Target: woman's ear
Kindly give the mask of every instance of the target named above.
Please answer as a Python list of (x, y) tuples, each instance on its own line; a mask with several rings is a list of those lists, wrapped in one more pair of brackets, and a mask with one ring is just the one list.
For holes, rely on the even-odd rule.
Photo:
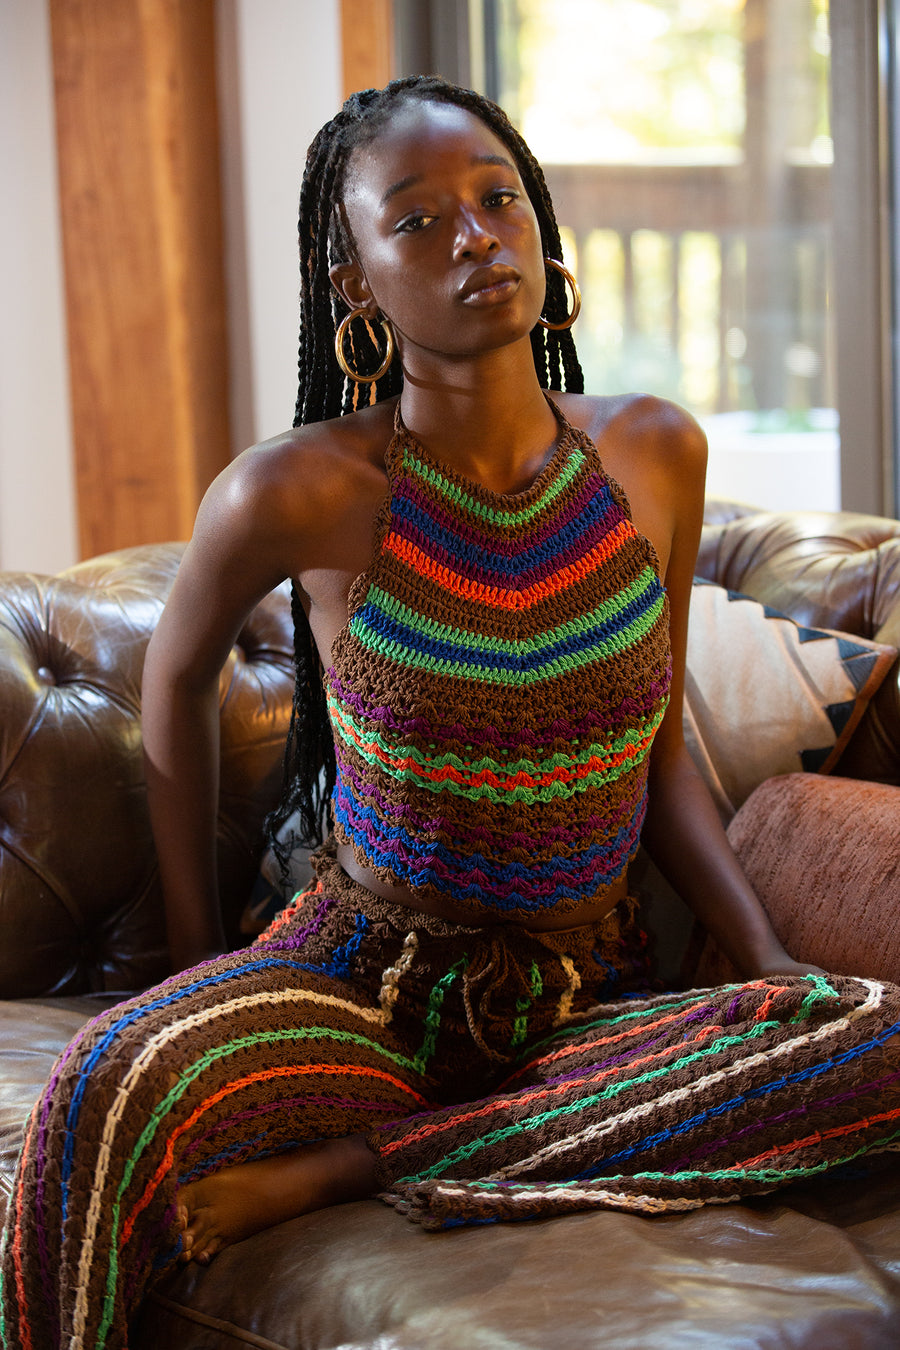
[(350, 310), (372, 307), (373, 316), (377, 309), (372, 293), (364, 276), (356, 263), (347, 262), (335, 264), (329, 269), (329, 275), (332, 285)]

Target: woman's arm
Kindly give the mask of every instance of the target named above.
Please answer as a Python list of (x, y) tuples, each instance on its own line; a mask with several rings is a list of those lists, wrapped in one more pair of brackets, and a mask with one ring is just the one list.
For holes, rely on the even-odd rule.
[(780, 973), (805, 973), (816, 968), (798, 964), (783, 950), (758, 899), (744, 875), (730, 845), (709, 792), (684, 744), (682, 721), (688, 618), (693, 574), (702, 523), (706, 459), (705, 438), (685, 416), (682, 432), (673, 426), (663, 449), (657, 447), (655, 481), (671, 507), (671, 545), (665, 577), (670, 606), (673, 674), (670, 704), (651, 753), (648, 814), (641, 838), (654, 862), (744, 976)]
[(708, 791), (683, 746), (680, 754), (671, 746), (658, 758), (655, 746), (647, 820), (642, 837), (649, 855), (743, 976), (751, 978), (766, 974), (803, 974), (817, 968), (795, 962), (781, 946), (760, 903), (737, 862)]
[(218, 675), (204, 687), (188, 685), (172, 659), (178, 647), (178, 623), (166, 622), (171, 641), (158, 629), (148, 649), (143, 682), (143, 738), (149, 805), (163, 891), (169, 951), (173, 970), (181, 970), (226, 950), (219, 904), (216, 867), (216, 824), (218, 789)]
[(251, 451), (227, 468), (206, 494), (169, 598), (146, 652), (142, 693), (143, 742), (150, 811), (163, 888), (169, 948), (174, 970), (181, 970), (225, 949), (216, 872), (216, 826), (219, 784), (219, 675), (240, 629), (255, 604), (285, 577), (290, 553), (273, 488), (273, 465), (265, 463), (265, 452)]

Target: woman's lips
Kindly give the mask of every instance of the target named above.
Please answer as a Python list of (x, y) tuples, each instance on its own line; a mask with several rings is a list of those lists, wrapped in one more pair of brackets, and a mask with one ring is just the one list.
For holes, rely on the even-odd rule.
[(509, 268), (485, 269), (483, 274), (476, 274), (471, 277), (462, 289), (461, 298), (464, 304), (475, 307), (486, 306), (502, 303), (514, 295), (521, 282), (519, 275)]
[(506, 280), (477, 289), (463, 297), (463, 303), (469, 306), (479, 306), (500, 303), (511, 297), (518, 288), (519, 280)]

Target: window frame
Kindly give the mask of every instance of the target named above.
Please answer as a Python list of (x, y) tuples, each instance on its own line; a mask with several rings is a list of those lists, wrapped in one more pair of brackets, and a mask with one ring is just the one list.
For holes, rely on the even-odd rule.
[(835, 288), (838, 408), (840, 423), (841, 500), (843, 509), (883, 515), (897, 514), (897, 380), (894, 332), (897, 312), (897, 273), (892, 236), (892, 178), (896, 178), (897, 116), (890, 71), (895, 64), (896, 0), (830, 0), (832, 119), (835, 154), (833, 174), (834, 208)]

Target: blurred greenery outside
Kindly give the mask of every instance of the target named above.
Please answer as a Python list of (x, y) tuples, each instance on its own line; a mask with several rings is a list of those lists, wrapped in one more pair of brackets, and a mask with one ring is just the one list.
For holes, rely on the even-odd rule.
[[(500, 100), (553, 180), (554, 165), (580, 165), (595, 185), (590, 228), (574, 232), (558, 190), (554, 189), (567, 265), (576, 272), (585, 298), (575, 337), (590, 392), (611, 393), (637, 388), (672, 398), (693, 411), (710, 432), (711, 443), (771, 444), (771, 436), (807, 432), (838, 454), (828, 282), (831, 262), (830, 219), (807, 226), (777, 213), (791, 196), (792, 172), (820, 185), (818, 201), (827, 200), (830, 161), (828, 0), (498, 0)], [(727, 230), (670, 228), (659, 218), (649, 228), (637, 207), (633, 226), (612, 228), (604, 221), (603, 174), (657, 169), (677, 184), (677, 170), (702, 175), (702, 166), (719, 175), (733, 165), (736, 184), (745, 169), (752, 183), (775, 184), (770, 215)], [(784, 270), (760, 300), (748, 254), (752, 249)], [(753, 133), (747, 111), (752, 96), (757, 100)], [(752, 154), (769, 156), (765, 164), (749, 165)]]

